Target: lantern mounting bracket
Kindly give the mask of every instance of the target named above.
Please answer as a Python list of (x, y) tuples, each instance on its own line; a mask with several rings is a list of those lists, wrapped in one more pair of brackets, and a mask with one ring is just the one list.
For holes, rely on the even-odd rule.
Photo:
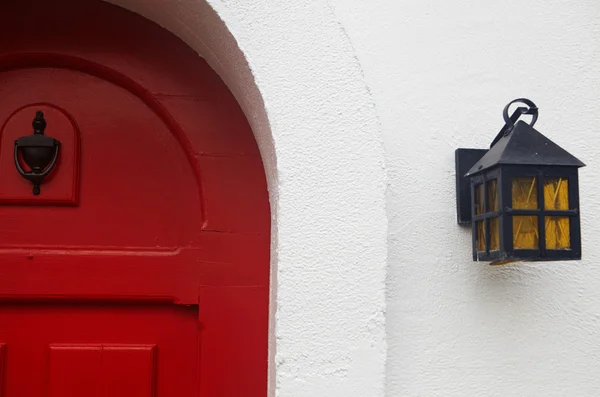
[(470, 179), (466, 174), (488, 151), (487, 149), (468, 149), (460, 148), (455, 151), (456, 184), (457, 198), (457, 216), (458, 224), (470, 225), (472, 218), (471, 208), (472, 204), (471, 194)]

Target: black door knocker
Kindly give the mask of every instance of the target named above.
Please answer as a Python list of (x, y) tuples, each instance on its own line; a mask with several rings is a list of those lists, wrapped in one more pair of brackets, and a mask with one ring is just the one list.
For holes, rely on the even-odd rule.
[[(37, 111), (32, 124), (34, 130), (33, 135), (23, 136), (15, 141), (14, 158), (15, 164), (18, 171), (23, 177), (33, 183), (33, 195), (40, 195), (40, 186), (43, 181), (52, 171), (56, 165), (59, 154), (60, 142), (53, 138), (44, 135), (44, 131), (46, 127), (46, 122), (42, 111)], [(28, 172), (23, 169), (20, 160), (20, 156), (31, 171)]]

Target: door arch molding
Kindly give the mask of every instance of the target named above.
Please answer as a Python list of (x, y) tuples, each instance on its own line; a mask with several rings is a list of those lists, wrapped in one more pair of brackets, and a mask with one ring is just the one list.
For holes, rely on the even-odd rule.
[[(186, 0), (178, 1), (106, 0), (152, 20), (178, 36), (203, 57), (221, 77), (237, 98), (251, 126), (259, 146), (268, 181), (272, 215), (271, 258), (270, 394), (309, 396), (337, 391), (344, 396), (383, 396), (385, 372), (385, 289), (387, 246), (387, 219), (385, 211), (386, 172), (382, 137), (375, 104), (350, 41), (327, 1), (289, 2), (258, 1)], [(364, 368), (369, 368), (369, 381), (363, 380)]]

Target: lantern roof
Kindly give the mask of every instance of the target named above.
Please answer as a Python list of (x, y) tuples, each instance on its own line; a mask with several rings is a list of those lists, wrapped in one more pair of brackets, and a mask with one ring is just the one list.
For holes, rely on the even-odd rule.
[(498, 165), (517, 165), (583, 167), (585, 164), (543, 135), (528, 124), (523, 121), (518, 121), (510, 132), (504, 134), (489, 150), (468, 172), (465, 176), (470, 176), (484, 171)]

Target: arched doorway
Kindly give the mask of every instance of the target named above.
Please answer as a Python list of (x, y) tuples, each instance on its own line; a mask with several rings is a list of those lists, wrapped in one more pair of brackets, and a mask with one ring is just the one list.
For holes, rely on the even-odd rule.
[[(4, 397), (87, 395), (92, 396), (262, 396), (266, 395), (270, 220), (268, 197), (261, 159), (248, 123), (224, 84), (200, 57), (171, 34), (141, 17), (104, 2), (67, 0), (11, 0), (0, 4), (0, 166), (0, 366)], [(61, 141), (59, 163), (40, 187), (40, 195), (32, 195), (31, 183), (18, 175), (13, 158), (14, 140), (33, 133), (31, 123), (38, 110), (43, 112), (47, 125), (45, 133)]]

